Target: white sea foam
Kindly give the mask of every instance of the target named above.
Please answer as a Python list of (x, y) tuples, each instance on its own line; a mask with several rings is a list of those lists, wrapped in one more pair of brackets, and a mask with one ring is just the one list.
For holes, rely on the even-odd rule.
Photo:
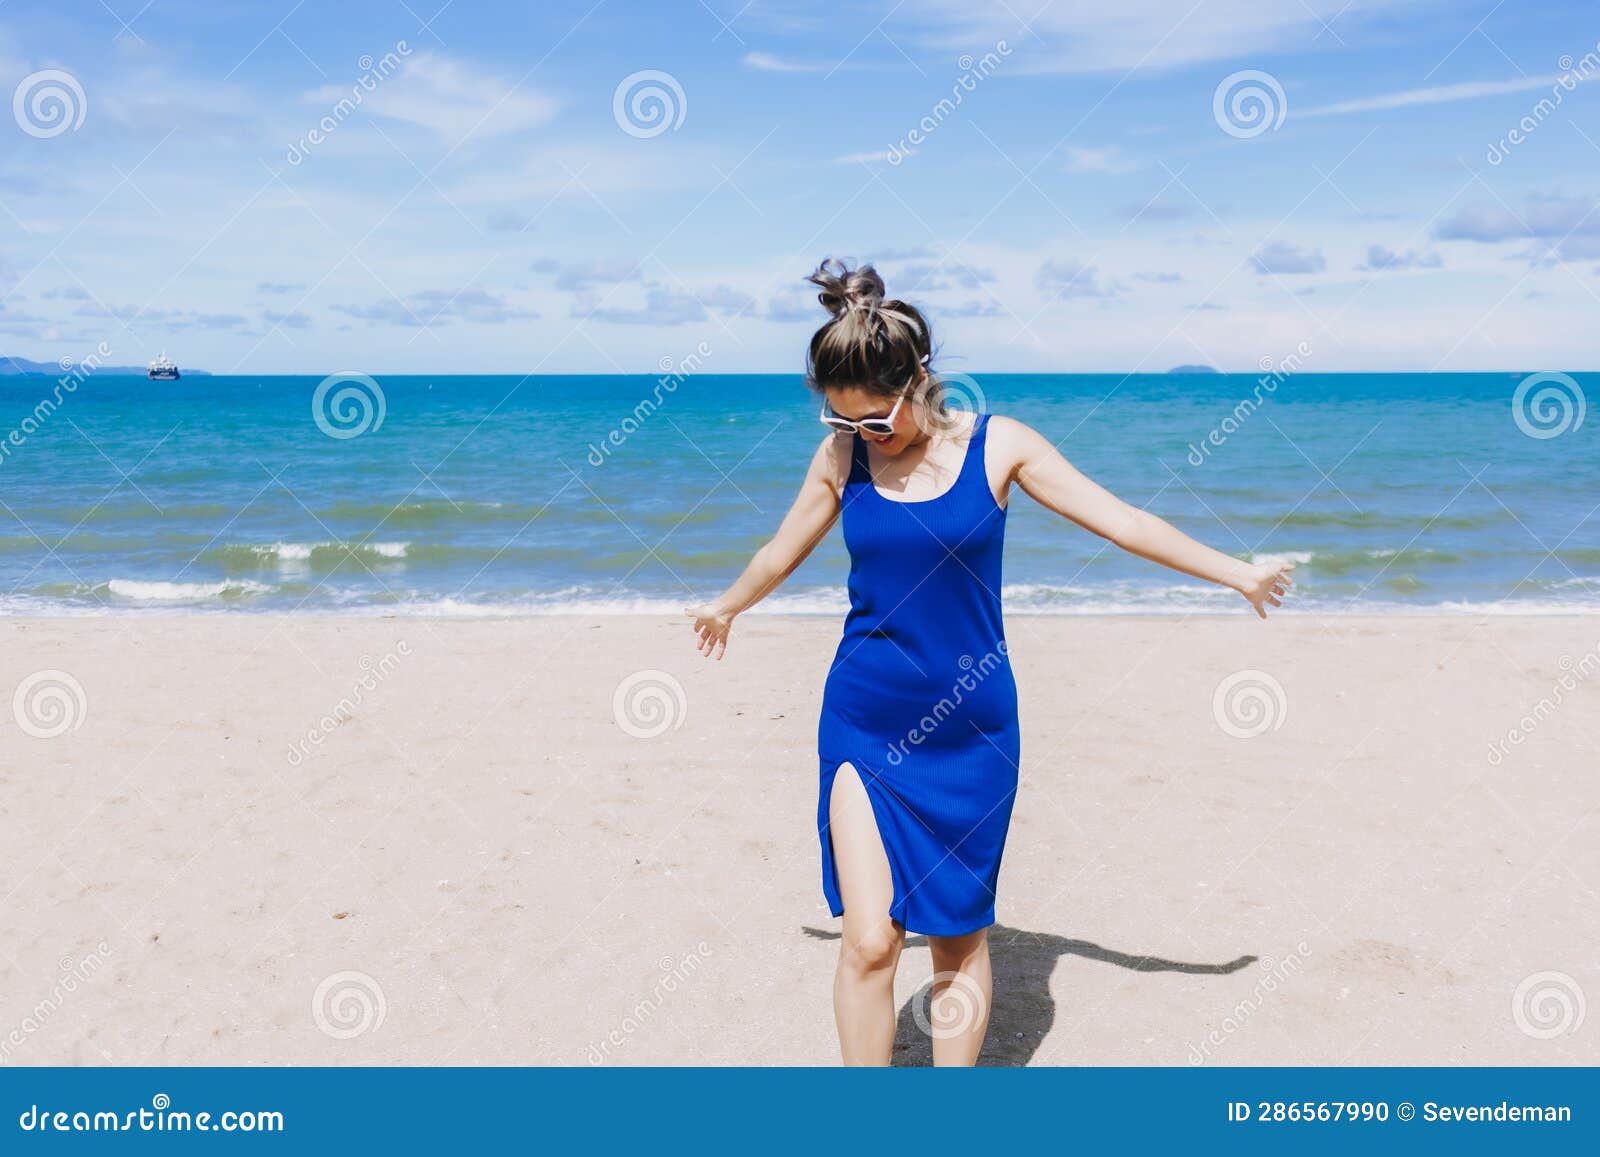
[[(1224, 588), (1189, 584), (1146, 586), (1130, 584), (1107, 586), (1020, 584), (1006, 586), (1001, 593), (1008, 612), (1017, 614), (1070, 615), (1220, 613), (1248, 610), (1237, 594)], [(363, 612), (450, 617), (468, 617), (682, 615), (685, 599), (607, 591), (602, 588), (573, 587), (537, 597), (504, 600), (422, 599), (367, 608)], [(786, 615), (842, 617), (848, 609), (848, 597), (843, 587), (822, 587), (775, 594), (748, 612), (754, 616)]]
[(268, 545), (251, 545), (248, 550), (264, 559), (274, 559), (281, 564), (293, 564), (307, 562), (318, 552), (339, 555), (371, 555), (386, 559), (401, 559), (407, 556), (411, 544), (407, 542), (362, 542), (356, 543), (328, 541), (314, 543), (280, 542)]
[(186, 601), (212, 599), (231, 594), (257, 594), (271, 591), (271, 586), (245, 580), (233, 580), (210, 583), (193, 583), (112, 579), (106, 585), (112, 596), (136, 601)]
[[(599, 584), (499, 597), (444, 596), (421, 590), (394, 591), (379, 599), (362, 587), (320, 587), (315, 604), (273, 597), (279, 589), (271, 584), (237, 578), (213, 582), (172, 582), (118, 579), (58, 595), (20, 594), (0, 596), (0, 614), (29, 615), (128, 613), (139, 608), (178, 607), (189, 613), (236, 613), (242, 610), (373, 617), (512, 618), (569, 615), (595, 617), (640, 616), (681, 618), (687, 597), (626, 591)], [(1247, 615), (1250, 610), (1232, 590), (1193, 583), (1145, 584), (1128, 581), (1097, 584), (1011, 584), (1001, 592), (1008, 615), (1078, 616)], [(1366, 597), (1319, 596), (1300, 587), (1279, 613), (1342, 616), (1396, 615), (1493, 616), (1600, 615), (1599, 576), (1552, 582), (1545, 596), (1426, 603)], [(819, 586), (779, 592), (749, 612), (758, 616), (791, 615), (841, 619), (849, 608), (845, 588)]]
[[(0, 596), (0, 616), (94, 616), (134, 612), (140, 608), (180, 607), (187, 613), (238, 613), (241, 609), (365, 617), (513, 618), (555, 616), (619, 617), (632, 616), (682, 617), (684, 599), (639, 595), (510, 598), (478, 601), (430, 597), (415, 591), (402, 601), (366, 601), (366, 591), (326, 592), (329, 602), (319, 605), (277, 604), (271, 599), (239, 597), (269, 594), (274, 588), (257, 582), (173, 583), (115, 580), (101, 588), (114, 596), (109, 603), (85, 603), (77, 599), (16, 594)], [(1109, 596), (1103, 588), (1091, 594), (1088, 588), (1038, 588), (1030, 595), (1014, 595), (1007, 588), (1007, 616), (1117, 616), (1248, 615), (1249, 609), (1233, 592), (1198, 588), (1158, 597)], [(1389, 616), (1494, 617), (1600, 616), (1600, 604), (1591, 593), (1568, 598), (1418, 603), (1363, 598), (1359, 600), (1300, 598), (1291, 601), (1277, 614), (1343, 617)], [(833, 593), (822, 592), (772, 597), (749, 613), (758, 616), (814, 616), (841, 619), (848, 607), (843, 588)]]
[(0, 616), (81, 617), (102, 617), (110, 613), (109, 609), (101, 605), (28, 594), (0, 595)]
[[(607, 599), (468, 601), (449, 599), (342, 607), (340, 614), (469, 618), (664, 616), (674, 618), (683, 615), (682, 601), (668, 598), (642, 596)], [(1470, 616), (1483, 614), (1506, 616), (1600, 615), (1600, 603), (1521, 600), (1510, 602), (1421, 604), (1363, 599), (1352, 603), (1347, 600), (1299, 601), (1288, 604), (1275, 614), (1345, 617), (1389, 616)], [(1008, 601), (1008, 616), (1084, 617), (1097, 616), (1249, 615), (1249, 607), (1231, 591), (1220, 591), (1217, 598), (1142, 600), (1083, 596)], [(836, 599), (816, 598), (770, 599), (748, 613), (757, 616), (792, 616), (842, 618), (847, 605), (842, 589)]]

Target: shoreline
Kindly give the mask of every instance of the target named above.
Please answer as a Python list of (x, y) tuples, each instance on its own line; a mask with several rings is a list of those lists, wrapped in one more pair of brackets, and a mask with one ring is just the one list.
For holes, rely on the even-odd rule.
[[(673, 611), (524, 611), (465, 613), (396, 612), (389, 610), (261, 610), (150, 608), (97, 608), (76, 614), (7, 612), (0, 615), (0, 623), (71, 623), (102, 620), (159, 621), (164, 619), (209, 621), (226, 620), (245, 622), (268, 620), (364, 623), (393, 621), (438, 623), (580, 621), (688, 621)], [(1319, 620), (1343, 622), (1423, 622), (1582, 619), (1600, 620), (1599, 606), (1591, 610), (1555, 608), (1533, 610), (1419, 609), (1329, 611), (1321, 609), (1275, 608), (1267, 623)], [(1143, 609), (1115, 612), (1101, 610), (1073, 611), (1005, 610), (1004, 621), (1181, 621), (1188, 620), (1225, 621), (1235, 617), (1260, 622), (1242, 603), (1238, 610), (1159, 611)], [(737, 621), (792, 622), (797, 624), (842, 621), (847, 608), (836, 611), (749, 610)]]

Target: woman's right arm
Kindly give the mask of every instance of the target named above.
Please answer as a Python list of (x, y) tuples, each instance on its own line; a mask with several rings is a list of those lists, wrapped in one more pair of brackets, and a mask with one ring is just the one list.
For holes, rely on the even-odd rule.
[(848, 461), (849, 441), (831, 434), (825, 437), (814, 456), (799, 492), (773, 538), (757, 551), (739, 578), (715, 601), (685, 610), (694, 621), (698, 649), (707, 657), (722, 658), (733, 619), (776, 589), (801, 565), (832, 527), (841, 510), (840, 494)]

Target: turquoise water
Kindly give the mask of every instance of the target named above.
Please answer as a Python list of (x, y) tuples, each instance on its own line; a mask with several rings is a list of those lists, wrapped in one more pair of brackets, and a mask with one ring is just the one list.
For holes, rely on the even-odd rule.
[[(381, 377), (382, 416), (347, 399), (347, 428), (312, 407), (320, 377), (208, 377), (169, 383), (95, 376), (66, 392), (48, 377), (0, 378), (0, 609), (13, 614), (181, 609), (477, 613), (667, 610), (714, 595), (778, 524), (820, 436), (815, 402), (797, 377), (691, 375), (681, 380), (640, 377)], [(1519, 422), (1512, 398), (1525, 375), (1297, 375), (1263, 392), (1258, 376), (976, 375), (989, 409), (1034, 424), (1089, 476), (1231, 554), (1296, 560), (1301, 609), (1541, 612), (1600, 609), (1600, 417), (1577, 418), (1576, 404), (1600, 397), (1600, 375), (1573, 375), (1568, 408)], [(1072, 613), (1232, 609), (1238, 598), (1127, 556), (1016, 495), (1005, 562), (1008, 609)], [(842, 608), (846, 561), (837, 530), (766, 608), (830, 613)]]

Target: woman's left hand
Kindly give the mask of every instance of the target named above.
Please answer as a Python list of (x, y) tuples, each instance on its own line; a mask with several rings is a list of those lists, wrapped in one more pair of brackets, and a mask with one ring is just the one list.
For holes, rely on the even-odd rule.
[(1267, 615), (1266, 606), (1280, 607), (1282, 599), (1293, 582), (1289, 575), (1295, 568), (1294, 563), (1268, 563), (1251, 566), (1235, 588), (1248, 600), (1260, 618), (1265, 619)]

